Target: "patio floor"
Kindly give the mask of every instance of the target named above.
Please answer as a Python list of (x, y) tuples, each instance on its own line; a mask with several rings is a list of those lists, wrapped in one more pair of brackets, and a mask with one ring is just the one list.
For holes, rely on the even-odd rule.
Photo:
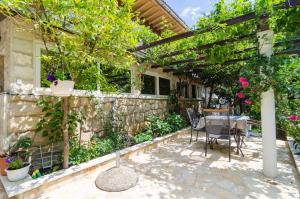
[(185, 135), (180, 138), (171, 141), (152, 150), (122, 161), (122, 164), (134, 168), (140, 174), (138, 185), (135, 187), (126, 191), (116, 193), (106, 192), (97, 189), (94, 182), (100, 170), (95, 173), (91, 173), (85, 176), (77, 177), (70, 182), (61, 185), (57, 184), (54, 189), (49, 190), (45, 190), (39, 199), (51, 199), (66, 198), (79, 199), (106, 198), (110, 199), (117, 198), (198, 198), (280, 198), (286, 199), (291, 198), (299, 198), (299, 176), (297, 176), (288, 150), (284, 141), (277, 141), (278, 157), (278, 167), (279, 175), (274, 181), (263, 176), (262, 171), (261, 142), (261, 138), (251, 138), (246, 141), (247, 147), (243, 150), (245, 154), (244, 159), (234, 154), (231, 163), (228, 162), (227, 147), (222, 147), (223, 143), (208, 151), (208, 156), (204, 157), (204, 137), (200, 137), (200, 142), (189, 144), (189, 135)]

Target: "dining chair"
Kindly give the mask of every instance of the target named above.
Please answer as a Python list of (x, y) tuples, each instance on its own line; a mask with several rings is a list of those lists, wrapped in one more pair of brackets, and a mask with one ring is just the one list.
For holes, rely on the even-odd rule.
[(201, 118), (197, 118), (196, 114), (193, 108), (187, 108), (186, 110), (188, 115), (191, 128), (191, 132), (190, 143), (192, 142), (193, 131), (196, 131), (197, 133), (196, 137), (196, 141), (197, 143), (199, 131), (204, 131), (205, 127), (205, 125), (201, 126), (198, 125), (199, 122)]
[(224, 109), (203, 109), (204, 118), (205, 122), (206, 142), (205, 147), (205, 156), (207, 156), (207, 149), (208, 145), (212, 146), (215, 140), (227, 140), (229, 144), (229, 163), (231, 160), (231, 138), (232, 132), (230, 124), (230, 110), (231, 109), (228, 108)]

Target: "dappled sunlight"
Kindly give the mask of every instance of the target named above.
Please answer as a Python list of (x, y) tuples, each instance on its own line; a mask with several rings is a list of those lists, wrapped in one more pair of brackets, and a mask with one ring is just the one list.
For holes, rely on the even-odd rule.
[[(126, 191), (114, 193), (101, 191), (96, 188), (94, 184), (94, 180), (100, 170), (91, 173), (82, 178), (77, 178), (58, 188), (53, 189), (49, 192), (45, 192), (44, 198), (54, 198), (63, 195), (67, 197), (80, 198), (85, 193), (88, 198), (177, 198), (181, 199), (186, 198), (290, 198), (298, 198), (299, 196), (297, 185), (294, 175), (294, 169), (283, 140), (278, 142), (278, 177), (274, 179), (265, 178), (262, 172), (261, 141), (259, 138), (250, 138), (246, 140), (247, 147), (243, 147), (244, 158), (232, 152), (232, 161), (228, 162), (228, 148), (225, 143), (221, 142), (215, 146), (213, 150), (209, 149), (207, 157), (204, 154), (204, 144), (203, 137), (200, 137), (199, 141), (189, 144), (189, 135), (185, 134), (184, 136), (171, 140), (167, 143), (156, 148), (121, 161), (122, 165), (130, 167), (136, 170), (139, 175), (139, 181), (136, 187)], [(258, 153), (259, 155), (254, 157), (253, 153)], [(79, 190), (75, 188), (83, 187)]]

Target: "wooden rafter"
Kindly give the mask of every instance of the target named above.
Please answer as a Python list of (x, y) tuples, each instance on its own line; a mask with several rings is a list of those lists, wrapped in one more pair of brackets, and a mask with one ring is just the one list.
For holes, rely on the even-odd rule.
[[(194, 30), (172, 36), (167, 38), (152, 42), (151, 43), (136, 47), (135, 48), (130, 50), (131, 51), (138, 51), (147, 49), (153, 47), (168, 43), (182, 39), (194, 36), (195, 35), (205, 33), (209, 31), (211, 31), (214, 29), (211, 27), (206, 27), (208, 28)], [(224, 24), (228, 26), (229, 26), (241, 23), (250, 20), (254, 19), (258, 17), (255, 12), (252, 12), (247, 14), (229, 19), (224, 21), (222, 21), (218, 24)], [(300, 0), (287, 0), (284, 4), (274, 5), (280, 9), (286, 9), (300, 5)], [(261, 16), (264, 18), (267, 16)]]
[(247, 35), (243, 35), (233, 38), (231, 38), (214, 42), (213, 43), (201, 45), (193, 48), (183, 49), (185, 50), (180, 50), (165, 54), (160, 56), (160, 58), (164, 58), (173, 56), (177, 55), (182, 54), (188, 51), (197, 51), (202, 50), (209, 49), (215, 46), (221, 46), (226, 45), (226, 44), (251, 38), (252, 37), (257, 33), (253, 32)]

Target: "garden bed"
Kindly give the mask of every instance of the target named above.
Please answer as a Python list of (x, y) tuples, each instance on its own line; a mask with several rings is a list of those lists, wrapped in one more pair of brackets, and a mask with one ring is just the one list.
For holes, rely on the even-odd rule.
[(293, 146), (293, 139), (290, 137), (288, 137), (288, 142), (287, 140), (288, 148), (289, 148), (295, 163), (296, 168), (299, 175), (300, 175), (300, 155), (296, 155), (295, 152), (296, 152)]
[[(25, 195), (32, 197), (38, 196), (39, 191), (43, 188), (52, 186), (59, 182), (70, 180), (70, 178), (90, 172), (100, 167), (103, 167), (109, 163), (113, 163), (115, 160), (115, 153), (109, 154), (78, 165), (43, 176), (37, 179), (33, 179), (29, 176), (22, 180), (17, 182), (9, 182), (6, 176), (1, 176), (0, 178), (8, 197), (20, 196), (21, 195), (26, 198)], [(165, 143), (172, 138), (175, 138), (187, 132), (190, 128), (185, 128), (174, 133), (169, 134), (165, 136), (156, 138), (152, 141), (148, 141), (120, 150), (120, 154), (122, 158), (127, 158), (137, 153), (138, 152), (142, 152), (146, 150), (150, 150), (151, 148), (155, 147), (159, 144)]]

